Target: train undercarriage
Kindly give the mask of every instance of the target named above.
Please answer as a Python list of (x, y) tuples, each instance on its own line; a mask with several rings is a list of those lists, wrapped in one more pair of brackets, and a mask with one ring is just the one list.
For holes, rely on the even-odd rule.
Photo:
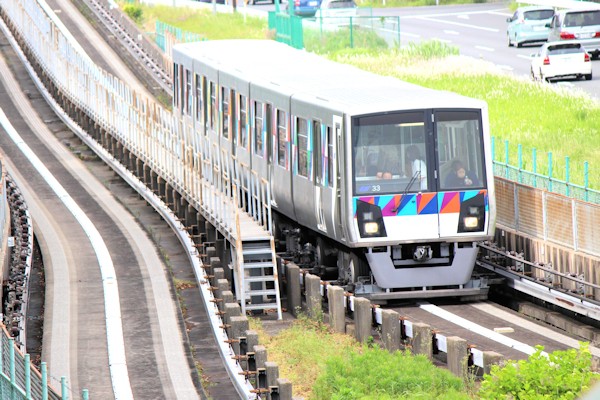
[[(293, 262), (304, 271), (317, 276), (331, 284), (342, 286), (347, 291), (355, 295), (368, 298), (375, 303), (384, 303), (397, 299), (458, 298), (462, 300), (483, 300), (487, 298), (489, 289), (487, 276), (473, 273), (478, 250), (475, 243), (453, 243), (407, 244), (400, 246), (384, 246), (372, 248), (348, 248), (318, 233), (303, 227), (281, 215), (275, 214), (273, 220), (273, 230), (277, 255), (286, 261)], [(461, 283), (443, 284), (458, 279)], [(456, 278), (457, 274), (465, 275), (465, 278)]]

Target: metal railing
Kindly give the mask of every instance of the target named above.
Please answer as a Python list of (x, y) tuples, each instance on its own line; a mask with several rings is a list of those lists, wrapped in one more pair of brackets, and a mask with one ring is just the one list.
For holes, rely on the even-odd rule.
[[(559, 174), (565, 178), (560, 177), (555, 172), (557, 168), (557, 164), (555, 163), (551, 152), (546, 153), (547, 164), (539, 168), (538, 153), (536, 149), (531, 149), (531, 160), (526, 164), (532, 166), (528, 170), (525, 165), (522, 145), (517, 145), (517, 164), (515, 165), (510, 162), (511, 156), (509, 142), (504, 140), (504, 151), (500, 160), (494, 158), (494, 175), (509, 180), (514, 181), (520, 184), (562, 195), (571, 198), (595, 204), (600, 204), (600, 191), (592, 189), (589, 177), (589, 164), (587, 161), (583, 163), (583, 175), (580, 180), (582, 184), (575, 183), (572, 179), (570, 157), (565, 157), (564, 174)], [(496, 140), (492, 137), (492, 154), (496, 155)], [(540, 170), (547, 171), (547, 173), (540, 172)]]
[[(61, 378), (61, 395), (58, 395), (56, 391), (50, 388), (48, 383), (49, 378), (45, 361), (41, 363), (41, 371), (38, 371), (31, 363), (29, 354), (22, 354), (16, 347), (14, 340), (2, 325), (0, 335), (0, 398), (4, 400), (15, 400), (46, 399), (57, 400), (62, 399), (66, 400), (68, 391), (65, 378)], [(83, 393), (84, 400), (87, 398), (87, 389)]]
[(333, 33), (337, 36), (342, 35), (346, 35), (346, 42), (349, 48), (362, 47), (362, 40), (369, 41), (368, 45), (372, 47), (372, 41), (379, 39), (389, 48), (396, 48), (400, 46), (401, 39), (400, 28), (400, 16), (379, 16), (373, 15), (371, 9), (360, 9), (360, 13), (354, 16), (318, 16), (313, 19), (305, 19), (302, 21), (305, 32), (305, 36), (311, 32), (318, 32), (319, 36), (323, 38)]

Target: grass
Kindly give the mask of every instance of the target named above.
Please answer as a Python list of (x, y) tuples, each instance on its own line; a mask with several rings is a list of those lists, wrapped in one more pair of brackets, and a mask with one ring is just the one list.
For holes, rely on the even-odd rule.
[(294, 396), (314, 400), (337, 399), (466, 399), (470, 398), (462, 381), (446, 370), (437, 368), (424, 356), (413, 356), (406, 352), (396, 352), (392, 354), (376, 346), (361, 345), (350, 335), (333, 333), (321, 320), (311, 320), (301, 315), (288, 329), (281, 331), (276, 335), (267, 334), (257, 319), (250, 319), (250, 328), (259, 331), (259, 342), (267, 348), (269, 360), (278, 364), (280, 375), (293, 382)]
[(136, 4), (142, 11), (142, 16), (140, 22), (145, 32), (154, 32), (155, 28), (155, 22), (159, 20), (170, 25), (175, 26), (185, 31), (197, 33), (206, 38), (212, 40), (242, 38), (253, 39), (265, 39), (269, 38), (268, 26), (265, 19), (248, 16), (245, 17), (238, 13), (232, 14), (214, 13), (210, 10), (206, 9), (192, 9), (183, 7), (175, 8), (167, 6), (158, 5), (154, 6), (143, 4)]
[(324, 324), (312, 321), (302, 316), (297, 320), (295, 320), (291, 327), (273, 336), (266, 333), (260, 324), (260, 320), (251, 319), (250, 328), (259, 331), (259, 342), (267, 348), (269, 360), (278, 364), (280, 375), (293, 382), (294, 395), (309, 399), (312, 393), (312, 386), (319, 376), (323, 374), (327, 361), (336, 354), (347, 353), (357, 345), (355, 340), (350, 335), (330, 333)]

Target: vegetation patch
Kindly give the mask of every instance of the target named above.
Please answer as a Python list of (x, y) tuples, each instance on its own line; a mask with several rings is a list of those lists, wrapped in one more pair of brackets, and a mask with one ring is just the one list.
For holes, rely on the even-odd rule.
[[(174, 7), (159, 5), (138, 4), (137, 6), (142, 12), (143, 18), (133, 20), (147, 32), (154, 32), (157, 20), (179, 28), (184, 31), (199, 34), (211, 40), (244, 38), (249, 39), (269, 39), (268, 25), (266, 19), (257, 18), (236, 13), (231, 14), (215, 13), (210, 9), (202, 8)], [(124, 10), (129, 5), (123, 5)]]
[(175, 278), (173, 279), (175, 287), (177, 291), (193, 288), (197, 287), (197, 282), (193, 281)]
[(478, 394), (480, 398), (492, 400), (517, 399), (575, 399), (588, 390), (594, 382), (598, 382), (598, 376), (592, 372), (592, 357), (587, 343), (580, 343), (580, 348), (554, 352), (547, 356), (543, 354), (543, 346), (536, 346), (536, 350), (527, 361), (507, 361), (501, 366), (492, 366), (491, 373), (485, 376)]
[(303, 34), (304, 45), (306, 50), (317, 54), (334, 56), (340, 54), (347, 54), (354, 55), (358, 54), (365, 55), (374, 55), (381, 51), (387, 50), (388, 46), (387, 42), (370, 29), (363, 29), (354, 27), (352, 33), (352, 42), (349, 28), (345, 28), (334, 31), (323, 32), (319, 30), (311, 29), (304, 29)]
[(351, 350), (347, 353), (336, 354), (328, 360), (324, 373), (317, 378), (313, 390), (313, 399), (321, 400), (336, 399), (469, 399), (461, 379), (453, 375), (447, 370), (436, 367), (424, 356), (414, 356), (408, 351), (391, 353), (377, 346), (372, 347), (363, 346)]
[(324, 373), (327, 361), (338, 354), (347, 353), (357, 346), (357, 342), (348, 335), (331, 333), (327, 325), (317, 321), (313, 321), (302, 315), (293, 322), (292, 326), (276, 335), (268, 335), (260, 325), (260, 320), (253, 320), (251, 327), (259, 332), (259, 342), (267, 347), (269, 360), (278, 363), (280, 375), (289, 379), (293, 382), (294, 396), (299, 396), (308, 399), (312, 398), (312, 387), (317, 378)]
[(142, 22), (143, 18), (143, 12), (142, 8), (138, 5), (134, 4), (127, 4), (123, 6), (123, 10), (134, 22), (138, 24)]

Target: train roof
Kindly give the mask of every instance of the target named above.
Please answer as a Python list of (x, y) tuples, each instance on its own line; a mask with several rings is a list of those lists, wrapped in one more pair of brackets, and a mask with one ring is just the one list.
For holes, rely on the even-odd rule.
[(447, 108), (486, 108), (486, 102), (449, 92), (430, 89), (402, 81), (396, 78), (377, 75), (346, 64), (338, 63), (312, 53), (296, 49), (272, 40), (239, 39), (241, 40), (219, 40), (180, 44), (174, 46), (173, 57), (175, 62), (185, 64), (198, 61), (225, 72), (239, 76), (255, 84), (271, 87), (275, 86), (282, 92), (298, 98), (330, 103), (333, 108), (342, 108), (347, 114), (356, 115), (387, 111), (410, 109)]

